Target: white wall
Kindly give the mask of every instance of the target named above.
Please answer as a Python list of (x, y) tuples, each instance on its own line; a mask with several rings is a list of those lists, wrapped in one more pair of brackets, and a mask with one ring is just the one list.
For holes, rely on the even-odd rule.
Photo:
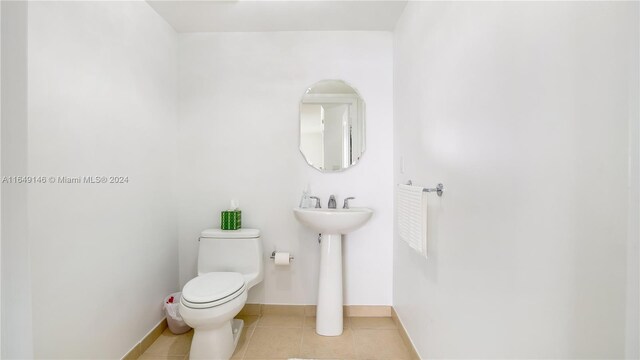
[[(33, 358), (31, 291), (30, 282), (31, 277), (29, 251), (27, 200), (28, 189), (26, 185), (10, 184), (2, 184), (2, 266), (1, 270), (2, 300), (2, 339), (2, 358)], [(28, 162), (27, 155), (27, 74), (27, 28), (28, 10), (26, 2), (10, 1), (2, 1), (0, 5), (2, 9), (2, 36), (0, 42), (2, 48), (1, 73), (2, 88), (1, 139), (2, 148), (1, 169), (3, 176), (11, 176), (26, 175)]]
[(119, 358), (162, 319), (162, 297), (178, 288), (177, 223), (173, 190), (176, 155), (177, 35), (145, 2), (29, 2), (29, 119), (28, 128), (29, 174), (40, 176), (129, 176), (129, 184), (58, 184), (30, 185), (28, 197), (30, 254), (32, 275), (34, 353), (37, 358)]
[[(264, 33), (181, 34), (179, 38), (179, 183), (180, 281), (183, 285), (196, 274), (197, 239), (201, 230), (219, 226), (219, 212), (227, 207), (230, 198), (239, 199), (243, 215), (243, 226), (262, 230), (265, 257), (274, 249), (293, 252), (295, 259), (290, 268), (275, 268), (271, 261), (265, 261), (265, 281), (252, 290), (248, 302), (283, 304), (312, 304), (316, 303), (319, 254), (317, 234), (296, 223), (291, 210), (297, 206), (303, 189), (310, 183), (314, 195), (319, 195), (325, 208), (330, 194), (335, 194), (340, 205), (346, 196), (356, 196), (353, 206), (370, 206), (376, 214), (365, 227), (347, 236), (344, 243), (345, 299), (346, 304), (391, 304), (392, 240), (392, 76), (392, 35), (387, 32), (271, 32)], [(299, 102), (307, 87), (323, 79), (343, 79), (358, 89), (367, 105), (367, 149), (357, 166), (340, 173), (322, 174), (308, 166), (298, 149), (298, 116)]]
[[(2, 78), (1, 74), (2, 64), (2, 14), (2, 6), (0, 3), (0, 177), (2, 177), (1, 154), (2, 154), (1, 147), (2, 149), (1, 133), (2, 113), (1, 109), (2, 99)], [(1, 263), (2, 256), (1, 247), (2, 241), (2, 211), (1, 207), (2, 201), (2, 192), (0, 188), (0, 272), (2, 268), (2, 261)], [(2, 288), (0, 284), (0, 358), (2, 355), (2, 297)], [(0, 274), (0, 282), (1, 280), (1, 272)]]
[[(625, 304), (628, 198), (629, 120), (638, 105), (637, 81), (638, 23), (638, 3), (410, 3), (406, 8), (394, 35), (395, 180), (427, 185), (444, 182), (445, 196), (429, 198), (429, 260), (422, 259), (396, 238), (394, 260), (394, 304), (422, 358), (617, 358), (625, 356)], [(399, 161), (404, 158), (406, 170), (401, 174)]]
[[(632, 60), (629, 75), (629, 167), (629, 202), (628, 225), (627, 266), (626, 331), (626, 359), (640, 359), (640, 353), (640, 219), (640, 105), (636, 98), (640, 92), (640, 47), (632, 46), (628, 48)], [(640, 42), (640, 28), (636, 27), (636, 36), (635, 43)], [(640, 18), (640, 6), (636, 6), (636, 23)]]

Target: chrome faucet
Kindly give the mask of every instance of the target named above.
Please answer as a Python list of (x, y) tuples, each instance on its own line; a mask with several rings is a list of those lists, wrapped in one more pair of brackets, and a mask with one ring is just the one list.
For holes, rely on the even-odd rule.
[(331, 195), (328, 204), (328, 208), (331, 209), (336, 209), (336, 200), (334, 195)]
[(311, 199), (315, 199), (316, 201), (315, 208), (321, 208), (321, 205), (319, 197), (313, 196), (308, 197)]
[(343, 209), (349, 209), (349, 200), (354, 199), (356, 198), (354, 197), (348, 197), (344, 199)]

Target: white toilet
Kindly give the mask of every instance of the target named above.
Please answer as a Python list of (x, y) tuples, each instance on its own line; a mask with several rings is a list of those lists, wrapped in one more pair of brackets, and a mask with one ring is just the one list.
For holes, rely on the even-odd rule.
[(185, 322), (195, 330), (190, 351), (190, 359), (228, 359), (232, 356), (243, 328), (243, 322), (234, 318), (244, 306), (249, 289), (263, 280), (263, 272), (262, 247), (259, 230), (253, 229), (243, 229), (230, 231), (217, 229), (210, 229), (202, 232), (199, 240), (198, 267), (198, 276), (187, 283), (183, 288), (179, 308), (180, 314)]

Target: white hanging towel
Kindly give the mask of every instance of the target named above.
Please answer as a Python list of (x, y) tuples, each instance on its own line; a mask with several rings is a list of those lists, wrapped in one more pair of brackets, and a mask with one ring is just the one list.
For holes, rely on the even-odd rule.
[(408, 244), (412, 248), (426, 258), (427, 256), (427, 199), (423, 187), (399, 184), (397, 195), (397, 221), (400, 238)]

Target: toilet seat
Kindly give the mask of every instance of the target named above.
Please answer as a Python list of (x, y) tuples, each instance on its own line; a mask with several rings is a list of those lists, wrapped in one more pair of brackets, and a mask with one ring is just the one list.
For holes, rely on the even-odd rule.
[(209, 308), (221, 305), (234, 299), (243, 293), (246, 289), (246, 283), (243, 275), (235, 272), (214, 272), (201, 275), (191, 280), (184, 286), (181, 298), (181, 302), (186, 306), (190, 308), (199, 309)]

